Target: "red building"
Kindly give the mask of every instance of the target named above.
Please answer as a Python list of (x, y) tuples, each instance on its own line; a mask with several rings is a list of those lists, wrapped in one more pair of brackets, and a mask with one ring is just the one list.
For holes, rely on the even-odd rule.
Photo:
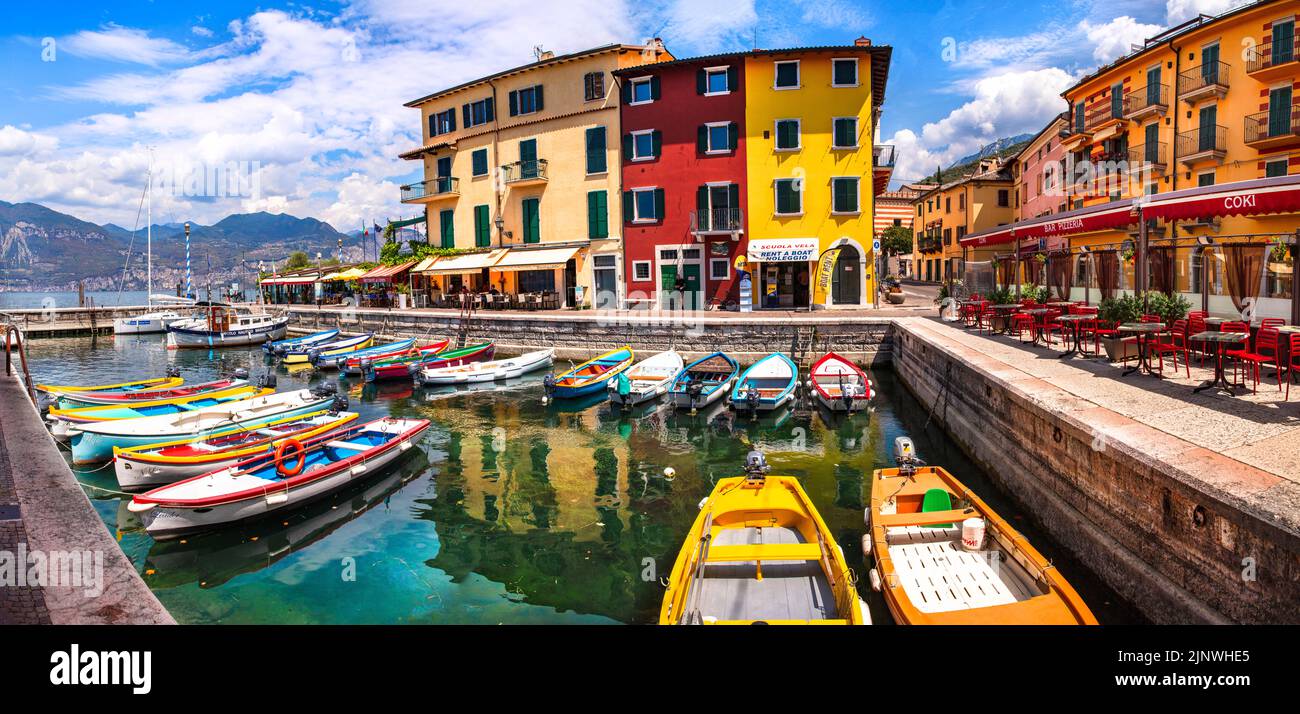
[(746, 252), (744, 201), (746, 193), (744, 54), (665, 62), (614, 71), (624, 96), (621, 105), (624, 256), (629, 307), (679, 306), (686, 309), (705, 308), (739, 298), (734, 261)]

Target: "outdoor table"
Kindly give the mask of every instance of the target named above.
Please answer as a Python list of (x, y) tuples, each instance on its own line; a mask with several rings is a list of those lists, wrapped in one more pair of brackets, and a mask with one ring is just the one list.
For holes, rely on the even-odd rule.
[(994, 317), (1003, 320), (1003, 326), (999, 333), (1006, 335), (1010, 333), (1010, 317), (1022, 306), (1016, 302), (1012, 304), (996, 304), (989, 306), (995, 313)]
[(1067, 351), (1058, 357), (1065, 358), (1073, 357), (1081, 351), (1081, 334), (1080, 329), (1083, 322), (1096, 319), (1095, 315), (1072, 314), (1068, 315), (1060, 315), (1057, 320), (1070, 328), (1070, 334), (1074, 340), (1072, 348), (1067, 340)]
[[(1034, 337), (1033, 344), (1037, 345), (1040, 344), (1046, 346), (1046, 341), (1043, 339), (1045, 331), (1041, 329), (1038, 321), (1036, 320), (1032, 329)], [(1022, 310), (1023, 313), (1039, 318), (1053, 311), (1047, 308), (1034, 308)]]
[[(1300, 326), (1290, 325), (1282, 325), (1277, 327), (1279, 334), (1279, 354), (1284, 366), (1290, 364), (1290, 339), (1291, 335), (1300, 334)], [(1288, 370), (1289, 379), (1295, 380), (1296, 374), (1294, 370)]]
[(1235, 389), (1240, 386), (1227, 381), (1223, 363), (1223, 354), (1226, 347), (1245, 342), (1250, 338), (1247, 333), (1212, 331), (1204, 331), (1190, 337), (1189, 339), (1215, 345), (1215, 369), (1214, 378), (1194, 389), (1194, 393), (1214, 388), (1218, 391), (1225, 391), (1235, 396)]
[(1117, 332), (1133, 334), (1137, 336), (1138, 356), (1137, 365), (1123, 372), (1121, 376), (1127, 376), (1135, 372), (1143, 372), (1151, 376), (1164, 377), (1155, 371), (1150, 362), (1150, 351), (1148, 345), (1151, 337), (1167, 330), (1165, 323), (1156, 323), (1124, 323), (1117, 328)]
[[(967, 321), (972, 317), (978, 318), (978, 312), (980, 306), (987, 306), (987, 301), (983, 300), (963, 299), (958, 302), (961, 318), (966, 322), (965, 326), (968, 330), (973, 326)], [(976, 327), (978, 324), (978, 319), (976, 319)]]

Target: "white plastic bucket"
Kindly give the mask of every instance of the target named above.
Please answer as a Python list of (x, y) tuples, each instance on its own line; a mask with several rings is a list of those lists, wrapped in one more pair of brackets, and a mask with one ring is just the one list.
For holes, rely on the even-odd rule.
[(986, 525), (984, 519), (980, 518), (968, 518), (963, 521), (962, 526), (962, 546), (964, 550), (973, 552), (978, 551), (982, 548), (985, 536), (985, 531)]

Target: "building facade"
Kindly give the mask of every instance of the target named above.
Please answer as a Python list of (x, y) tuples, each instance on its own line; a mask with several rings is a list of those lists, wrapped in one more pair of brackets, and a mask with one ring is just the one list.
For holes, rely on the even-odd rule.
[(961, 276), (962, 260), (978, 261), (991, 259), (992, 251), (962, 249), (960, 242), (966, 235), (1013, 222), (1015, 218), (1013, 195), (1015, 187), (1009, 164), (993, 158), (981, 160), (975, 172), (921, 193), (915, 202), (914, 258), (918, 280), (940, 282)]
[(896, 263), (887, 267), (887, 271), (901, 276), (916, 277), (914, 269), (915, 236), (914, 221), (917, 215), (916, 201), (922, 193), (934, 188), (934, 184), (903, 184), (898, 190), (881, 192), (875, 198), (874, 236), (880, 238), (886, 230), (892, 227), (901, 227), (913, 231), (913, 252), (890, 258)]
[(1057, 117), (1033, 138), (1028, 144), (1011, 162), (1011, 169), (1016, 188), (1013, 204), (1015, 221), (1063, 212), (1069, 208), (1064, 189), (1064, 160), (1066, 153), (1062, 145), (1060, 133), (1067, 126), (1064, 117)]
[(505, 293), (558, 293), (563, 304), (575, 307), (619, 305), (624, 293), (622, 278), (619, 124), (620, 95), (612, 72), (627, 67), (673, 59), (658, 40), (646, 46), (609, 45), (562, 56), (542, 55), (538, 61), (431, 94), (406, 104), (420, 110), (424, 145), (400, 156), (423, 163), (425, 181), (402, 187), (402, 202), (424, 206), (430, 242), (446, 248), (484, 249), (480, 257), (460, 256), (456, 261), (440, 261), (430, 270), (442, 291), (497, 289)]

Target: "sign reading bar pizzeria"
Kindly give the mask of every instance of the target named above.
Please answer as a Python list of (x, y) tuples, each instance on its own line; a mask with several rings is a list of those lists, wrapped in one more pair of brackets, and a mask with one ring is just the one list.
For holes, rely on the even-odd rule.
[(810, 262), (817, 258), (819, 245), (817, 238), (794, 238), (790, 239), (758, 239), (750, 240), (748, 246), (749, 259), (754, 262)]

